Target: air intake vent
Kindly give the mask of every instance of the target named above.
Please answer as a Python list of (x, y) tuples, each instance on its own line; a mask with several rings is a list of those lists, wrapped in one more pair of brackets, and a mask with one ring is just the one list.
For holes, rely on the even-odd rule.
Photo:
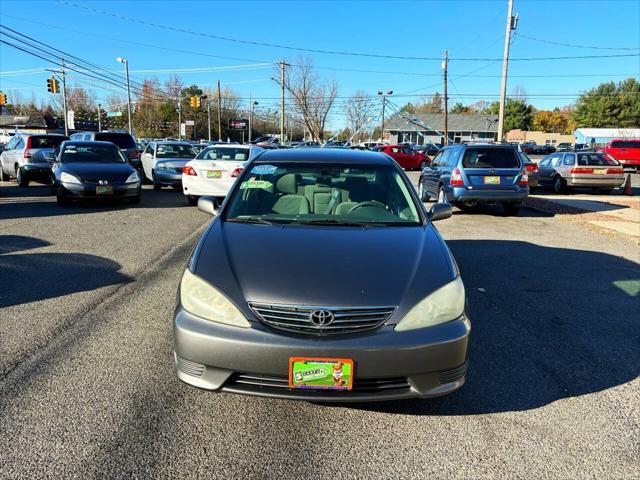
[(441, 384), (445, 384), (454, 382), (462, 378), (466, 374), (468, 363), (466, 362), (460, 366), (453, 369), (442, 371), (439, 372), (439, 380)]
[(394, 311), (396, 307), (333, 307), (286, 305), (277, 305), (250, 303), (249, 305), (261, 321), (273, 328), (300, 333), (308, 333), (320, 335), (354, 333), (379, 327), (387, 321)]
[(196, 362), (190, 361), (181, 357), (176, 354), (176, 366), (178, 370), (185, 374), (196, 377), (200, 377), (204, 374), (205, 366)]

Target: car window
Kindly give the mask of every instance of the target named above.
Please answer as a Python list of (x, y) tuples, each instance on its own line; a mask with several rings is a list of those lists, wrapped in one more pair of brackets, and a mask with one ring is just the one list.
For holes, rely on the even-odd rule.
[(564, 156), (563, 165), (570, 166), (575, 164), (575, 154), (569, 153), (571, 154), (565, 154)]
[(415, 153), (413, 149), (406, 147), (404, 148), (403, 149), (403, 153), (407, 154), (412, 155)]
[(91, 139), (91, 134), (85, 134), (83, 138), (83, 140), (88, 141), (92, 140)]
[(317, 222), (332, 225), (350, 224), (417, 225), (421, 223), (419, 208), (410, 192), (411, 188), (393, 165), (360, 165), (356, 168), (339, 164), (303, 164), (290, 162), (274, 164), (256, 163), (244, 172), (231, 195), (226, 221), (247, 221), (259, 219), (270, 221), (289, 223)]
[(106, 145), (94, 145), (86, 144), (82, 145), (66, 144), (62, 152), (61, 159), (61, 163), (126, 163), (126, 159), (118, 149), (112, 146)]
[(17, 143), (17, 139), (18, 138), (15, 137), (11, 138), (6, 147), (7, 150), (12, 150)]
[(31, 148), (55, 148), (68, 138), (61, 136), (32, 136), (30, 142)]
[(24, 148), (25, 144), (23, 137), (19, 138), (15, 147), (14, 148), (18, 150), (20, 150)]
[(620, 165), (616, 160), (609, 156), (601, 153), (583, 153), (578, 155), (578, 165), (594, 166), (613, 165)]
[(545, 157), (539, 162), (539, 166), (545, 167), (550, 165), (551, 158), (549, 157)]
[(194, 158), (196, 155), (192, 147), (188, 145), (180, 145), (162, 144), (157, 146), (156, 153), (156, 158)]
[(444, 151), (441, 151), (437, 153), (432, 160), (432, 166), (436, 166), (439, 165), (440, 159), (442, 158), (443, 152)]
[(515, 149), (511, 148), (466, 148), (463, 159), (463, 168), (517, 168), (521, 165)]
[(105, 141), (113, 143), (120, 148), (125, 149), (136, 148), (136, 146), (132, 136), (127, 133), (103, 132), (95, 134), (95, 141)]
[(554, 167), (560, 166), (562, 164), (563, 156), (561, 155), (555, 155), (551, 157), (551, 166)]
[(235, 161), (239, 161), (243, 162), (248, 160), (250, 149), (242, 147), (236, 148), (231, 148), (209, 147), (198, 154), (196, 158), (198, 160)]
[(391, 150), (392, 153), (400, 153), (401, 149), (402, 148), (396, 147), (392, 147)]

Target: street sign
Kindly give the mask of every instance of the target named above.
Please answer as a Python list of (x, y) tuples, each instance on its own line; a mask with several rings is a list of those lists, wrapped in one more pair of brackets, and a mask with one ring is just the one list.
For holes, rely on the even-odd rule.
[(181, 136), (186, 136), (186, 125), (185, 123), (181, 123), (180, 126), (180, 132)]
[(117, 111), (115, 112), (107, 112), (106, 115), (108, 117), (118, 117), (122, 116), (122, 112)]
[(75, 120), (74, 115), (74, 111), (72, 110), (68, 110), (67, 113), (67, 117), (66, 121), (67, 123), (68, 129), (74, 130), (75, 129), (75, 125), (74, 120)]
[(229, 122), (229, 129), (232, 130), (247, 130), (248, 128), (248, 120), (244, 119), (230, 119)]
[(186, 126), (193, 126), (195, 125), (195, 121), (193, 120), (186, 120), (185, 123)]

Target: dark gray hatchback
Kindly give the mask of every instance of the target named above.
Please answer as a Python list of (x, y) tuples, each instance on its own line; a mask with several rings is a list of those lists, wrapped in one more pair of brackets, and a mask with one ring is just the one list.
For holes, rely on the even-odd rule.
[(201, 197), (198, 208), (217, 214), (198, 243), (181, 281), (174, 319), (174, 343), (177, 372), (182, 381), (204, 389), (275, 397), (321, 401), (353, 401), (440, 396), (460, 388), (465, 380), (470, 323), (465, 312), (465, 294), (459, 271), (450, 251), (431, 222), (451, 215), (451, 205), (436, 204), (427, 213), (403, 171), (387, 155), (347, 150), (269, 150), (248, 163), (224, 203), (216, 212), (212, 198)]

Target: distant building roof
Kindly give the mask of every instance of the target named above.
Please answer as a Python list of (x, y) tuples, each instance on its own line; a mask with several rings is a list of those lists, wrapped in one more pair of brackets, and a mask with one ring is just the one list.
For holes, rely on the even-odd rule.
[[(455, 114), (449, 113), (448, 118), (448, 131), (497, 132), (498, 124), (498, 115), (470, 114)], [(429, 127), (434, 131), (444, 131), (444, 113), (434, 113), (432, 114), (422, 114), (418, 115), (404, 114), (405, 118), (416, 119), (418, 124), (422, 124)], [(425, 129), (420, 127), (414, 123), (408, 121), (397, 115), (394, 115), (390, 117), (385, 125), (385, 131), (425, 131)]]
[(600, 138), (640, 138), (640, 128), (578, 128), (575, 132), (576, 136)]

